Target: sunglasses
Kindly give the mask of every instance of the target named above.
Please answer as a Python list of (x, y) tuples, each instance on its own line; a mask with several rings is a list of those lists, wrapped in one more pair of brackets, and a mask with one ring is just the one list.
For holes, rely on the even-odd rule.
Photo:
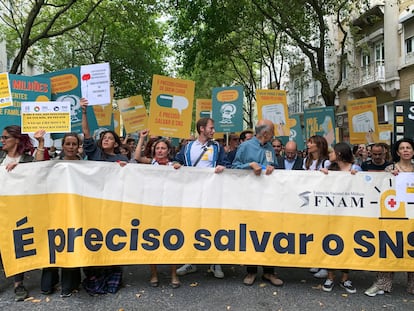
[(12, 138), (12, 136), (0, 136), (0, 139), (5, 140), (10, 139), (8, 138)]

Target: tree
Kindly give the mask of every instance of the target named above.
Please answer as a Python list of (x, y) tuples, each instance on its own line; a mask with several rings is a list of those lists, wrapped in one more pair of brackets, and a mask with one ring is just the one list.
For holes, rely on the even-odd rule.
[(12, 30), (7, 38), (8, 46), (13, 46), (12, 43), (15, 43), (17, 53), (11, 66), (10, 73), (17, 73), (29, 49), (41, 40), (57, 37), (86, 23), (93, 12), (104, 0), (88, 1), (87, 5), (85, 1), (72, 0), (68, 1), (36, 0), (0, 0), (1, 10), (6, 13), (1, 15), (0, 18), (4, 24)]
[[(271, 78), (270, 87), (280, 88), (281, 79), (284, 68), (285, 51), (282, 47), (282, 42), (286, 41), (286, 37), (264, 19), (262, 14), (257, 14), (257, 11), (250, 1), (229, 1), (197, 1), (174, 3), (174, 14), (176, 18), (174, 22), (176, 48), (179, 52), (179, 59), (182, 66), (181, 73), (187, 75), (196, 80), (197, 87), (201, 86), (206, 96), (211, 96), (211, 87), (215, 86), (239, 84), (244, 86), (246, 98), (244, 117), (248, 127), (253, 127), (254, 106), (256, 89), (270, 86), (263, 86), (261, 79), (263, 70), (267, 70)], [(206, 81), (217, 83), (206, 85)]]
[[(353, 14), (350, 14), (366, 1), (352, 0), (300, 0), (296, 1), (274, 0), (252, 0), (257, 9), (273, 26), (286, 34), (304, 54), (308, 59), (310, 63), (313, 78), (321, 83), (321, 94), (325, 102), (325, 106), (333, 106), (335, 102), (336, 93), (342, 82), (342, 72), (343, 64), (346, 60), (345, 53), (345, 47), (348, 39), (349, 19)], [(337, 76), (333, 77), (327, 65), (327, 54), (334, 46), (328, 35), (329, 20), (333, 17), (342, 34), (338, 42), (339, 62)], [(338, 64), (330, 64), (335, 66)]]
[[(111, 66), (111, 77), (115, 90), (115, 98), (123, 98), (139, 94), (143, 96), (148, 104), (151, 89), (152, 75), (157, 74), (166, 74), (166, 61), (170, 53), (164, 38), (166, 31), (166, 24), (159, 19), (163, 8), (155, 1), (138, 1), (118, 0), (103, 3), (90, 18), (90, 22), (63, 36), (46, 42), (41, 49), (50, 51), (42, 61), (44, 68), (49, 71), (54, 71), (59, 69), (93, 63), (109, 62)], [(55, 46), (62, 47), (56, 50)]]

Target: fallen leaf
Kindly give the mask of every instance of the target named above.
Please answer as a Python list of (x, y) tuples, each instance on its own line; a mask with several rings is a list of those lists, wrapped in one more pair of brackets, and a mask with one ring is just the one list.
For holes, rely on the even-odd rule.
[(24, 301), (29, 301), (34, 299), (35, 298), (31, 296), (31, 297), (26, 298)]
[(136, 294), (136, 297), (139, 298), (141, 297), (141, 294)]
[(322, 288), (322, 285), (320, 284), (311, 288), (314, 289), (318, 289), (318, 290)]
[(308, 282), (304, 279), (303, 279), (299, 282), (304, 283)]
[(273, 292), (273, 295), (276, 296), (277, 294), (277, 292)]
[(265, 283), (260, 283), (259, 286), (261, 288), (265, 287), (268, 285)]
[(320, 302), (318, 302), (320, 306), (324, 306), (324, 304), (323, 303), (319, 301)]
[(344, 297), (348, 297), (348, 294), (343, 294), (340, 296)]
[(39, 303), (43, 300), (39, 299), (33, 299), (32, 302), (35, 303)]
[(191, 287), (195, 287), (199, 285), (198, 282), (193, 282), (195, 283), (191, 283), (190, 286)]
[(231, 309), (231, 306), (227, 306), (226, 309), (229, 310)]
[(51, 301), (50, 300), (49, 296), (48, 298), (47, 296), (45, 300), (47, 301), (45, 302), (47, 302)]

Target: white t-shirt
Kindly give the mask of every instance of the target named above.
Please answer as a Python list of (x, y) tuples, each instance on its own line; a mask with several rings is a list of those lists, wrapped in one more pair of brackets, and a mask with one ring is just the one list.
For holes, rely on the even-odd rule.
[[(329, 160), (325, 160), (320, 162), (317, 168), (316, 165), (318, 161), (319, 160), (313, 160), (308, 170), (320, 170), (322, 168), (328, 168), (330, 165), (331, 164)], [(307, 158), (303, 159), (303, 169), (306, 170), (307, 170), (306, 167), (305, 162), (306, 164), (306, 159)]]
[(212, 146), (211, 145), (207, 147), (207, 141), (204, 145), (198, 140), (197, 140), (192, 143), (190, 152), (190, 156), (191, 162), (194, 166), (194, 164), (200, 156), (205, 148), (207, 148), (206, 150), (203, 154), (199, 162), (197, 163), (196, 167), (202, 168), (213, 167), (213, 155), (214, 151)]
[(2, 166), (6, 166), (11, 163), (19, 163), (19, 162), (21, 158), (21, 156), (19, 156), (15, 158), (11, 157), (8, 155), (6, 155), (6, 156), (0, 165)]

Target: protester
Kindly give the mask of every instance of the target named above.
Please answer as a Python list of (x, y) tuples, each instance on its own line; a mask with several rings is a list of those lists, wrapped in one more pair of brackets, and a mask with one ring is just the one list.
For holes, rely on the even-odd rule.
[[(21, 134), (21, 127), (17, 125), (11, 125), (5, 127), (0, 138), (2, 146), (0, 153), (0, 166), (10, 172), (20, 163), (32, 162), (35, 158), (25, 153), (33, 148), (30, 138), (27, 134)], [(24, 301), (28, 296), (28, 291), (23, 284), (24, 278), (24, 273), (19, 273), (14, 276), (14, 283), (15, 301)], [(45, 150), (39, 150), (43, 152)]]
[[(252, 169), (255, 175), (259, 176), (263, 173), (270, 176), (275, 168), (279, 167), (274, 150), (270, 142), (273, 136), (274, 130), (274, 126), (272, 122), (268, 120), (260, 120), (257, 124), (255, 130), (256, 136), (240, 145), (238, 149), (232, 166), (236, 169)], [(282, 286), (283, 282), (274, 272), (274, 267), (265, 266), (267, 267), (262, 267), (263, 271), (262, 279), (270, 283), (275, 286)], [(242, 282), (249, 287), (254, 284), (258, 270), (258, 266), (247, 266), (247, 274)]]
[[(392, 153), (394, 160), (394, 164), (390, 164), (385, 169), (386, 172), (391, 172), (393, 175), (397, 175), (402, 172), (414, 172), (414, 164), (412, 160), (414, 156), (414, 141), (409, 138), (403, 138), (396, 142), (392, 149)], [(376, 280), (373, 285), (364, 292), (367, 296), (373, 297), (377, 295), (381, 295), (387, 292), (392, 292), (394, 272), (377, 272)], [(414, 295), (414, 272), (407, 272), (407, 292)], [(380, 148), (375, 148), (372, 153), (379, 153)]]
[[(303, 170), (318, 170), (329, 167), (330, 163), (328, 153), (328, 144), (325, 138), (319, 135), (314, 135), (309, 138), (307, 142), (307, 156), (303, 162)], [(311, 268), (309, 272), (314, 273), (314, 277), (319, 278), (326, 278), (328, 273), (326, 269), (315, 268)]]
[[(124, 155), (120, 154), (119, 148), (122, 144), (120, 138), (114, 131), (107, 130), (102, 133), (97, 144), (91, 135), (87, 119), (87, 112), (88, 100), (83, 98), (82, 98), (80, 102), (82, 110), (82, 128), (84, 136), (84, 150), (89, 160), (112, 162), (117, 162), (121, 166), (125, 166), (129, 159)], [(118, 266), (111, 266), (107, 267), (90, 267), (83, 269), (86, 277), (82, 283), (86, 291), (91, 295), (95, 295), (108, 293), (116, 293), (120, 288), (122, 280), (122, 269)]]
[(118, 162), (122, 166), (126, 165), (128, 158), (124, 155), (120, 154), (120, 146), (122, 145), (121, 141), (119, 137), (114, 131), (108, 130), (101, 133), (99, 141), (96, 143), (92, 136), (91, 136), (87, 118), (87, 112), (88, 100), (83, 98), (82, 98), (80, 102), (82, 110), (82, 128), (84, 136), (84, 142), (83, 147), (85, 152), (88, 157), (88, 160), (101, 161), (114, 162)]
[[(170, 143), (167, 139), (161, 138), (153, 143), (153, 150), (154, 150), (152, 159), (142, 156), (137, 152), (135, 155), (135, 160), (140, 163), (143, 163), (155, 165), (163, 165), (172, 166), (177, 170), (181, 165), (176, 162), (172, 162), (170, 158), (170, 154), (172, 150), (172, 147)], [(181, 284), (177, 275), (177, 265), (170, 265), (171, 269), (171, 280), (170, 285), (173, 289), (180, 287)], [(159, 287), (159, 281), (157, 269), (157, 265), (151, 263), (150, 267), (151, 271), (150, 285), (153, 287)], [(144, 139), (149, 135), (149, 131), (150, 130), (146, 129), (141, 131), (137, 147), (140, 151)]]
[(297, 146), (296, 142), (292, 141), (288, 141), (286, 144), (285, 148), (284, 157), (281, 157), (280, 165), (282, 169), (289, 170), (303, 170), (303, 158), (298, 155)]
[[(71, 296), (73, 292), (77, 292), (81, 281), (81, 273), (80, 268), (61, 268), (61, 292), (60, 297), (65, 298)], [(82, 142), (77, 133), (66, 133), (62, 140), (62, 150), (61, 155), (57, 158), (60, 160), (82, 160), (82, 157), (77, 153)], [(41, 293), (48, 296), (54, 292), (59, 281), (59, 268), (52, 267), (42, 269), (41, 282)], [(39, 142), (39, 146), (43, 145), (44, 140), (43, 137), (38, 137), (34, 136)]]
[[(204, 168), (214, 168), (215, 173), (222, 173), (228, 164), (225, 159), (224, 150), (222, 146), (213, 140), (214, 132), (215, 134), (214, 124), (214, 120), (210, 118), (202, 118), (197, 121), (196, 126), (199, 137), (194, 141), (188, 142), (180, 151), (176, 156), (175, 160), (182, 165)], [(196, 265), (190, 264), (186, 264), (176, 270), (179, 276), (194, 272), (197, 270)], [(223, 278), (224, 274), (220, 265), (216, 264), (210, 266), (210, 270), (216, 278)]]
[[(328, 168), (322, 168), (321, 171), (328, 175), (328, 170), (333, 171), (340, 171), (349, 172), (354, 175), (357, 171), (361, 171), (361, 169), (358, 165), (354, 164), (354, 159), (352, 151), (349, 145), (345, 143), (337, 143), (329, 154), (329, 158), (330, 164)], [(341, 280), (339, 284), (343, 288), (349, 293), (356, 293), (356, 289), (349, 278), (349, 269), (342, 269), (341, 271), (342, 273)], [(331, 269), (328, 269), (327, 276), (326, 280), (322, 286), (322, 290), (327, 292), (331, 292), (334, 286), (335, 270)]]
[(371, 146), (371, 159), (366, 161), (362, 163), (361, 167), (363, 171), (384, 171), (384, 170), (390, 163), (386, 161), (386, 154), (387, 150), (383, 143), (377, 143)]
[(231, 166), (232, 163), (237, 152), (238, 146), (245, 141), (250, 140), (254, 135), (253, 136), (253, 131), (249, 130), (245, 130), (241, 132), (239, 138), (239, 142), (236, 148), (233, 150), (227, 153), (227, 161), (229, 164), (227, 165)]

